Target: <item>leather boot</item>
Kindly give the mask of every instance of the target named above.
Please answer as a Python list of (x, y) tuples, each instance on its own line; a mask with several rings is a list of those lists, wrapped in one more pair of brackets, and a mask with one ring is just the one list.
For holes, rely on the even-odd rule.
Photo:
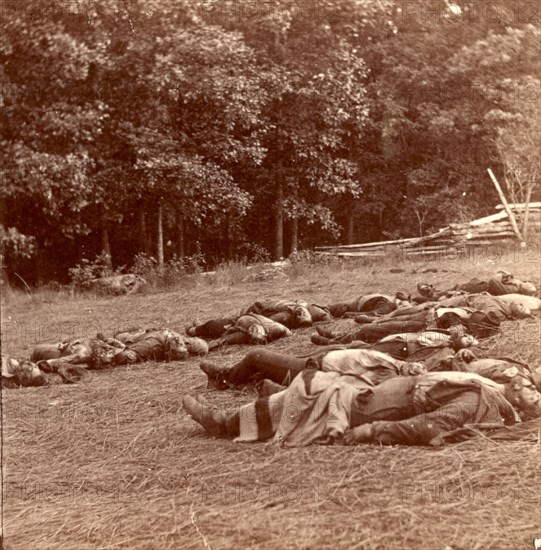
[(360, 324), (364, 324), (371, 323), (374, 321), (374, 317), (366, 315), (360, 314), (356, 315), (354, 319), (356, 323)]
[(228, 370), (228, 368), (212, 363), (208, 361), (201, 361), (200, 366), (201, 370), (206, 374), (208, 379), (207, 386), (208, 389), (216, 389), (223, 390), (228, 388), (228, 384), (224, 379), (224, 372)]
[(330, 339), (334, 338), (334, 334), (331, 329), (324, 327), (325, 326), (316, 325), (315, 328), (318, 334), (323, 337)]
[(330, 341), (329, 338), (324, 337), (319, 334), (312, 334), (311, 337), (311, 342), (317, 345), (321, 345), (326, 346), (324, 345), (329, 345)]
[(183, 405), (186, 412), (210, 434), (216, 436), (236, 437), (239, 433), (239, 415), (238, 411), (229, 411), (218, 409), (202, 403), (190, 395), (186, 395), (183, 399)]

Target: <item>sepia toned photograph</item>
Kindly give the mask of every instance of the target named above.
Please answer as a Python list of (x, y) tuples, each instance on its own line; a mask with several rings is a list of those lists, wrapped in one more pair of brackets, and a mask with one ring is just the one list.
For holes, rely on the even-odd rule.
[(0, 550), (540, 550), (541, 536), (541, 3), (531, 0), (0, 0), (0, 263), (2, 377), (0, 396)]

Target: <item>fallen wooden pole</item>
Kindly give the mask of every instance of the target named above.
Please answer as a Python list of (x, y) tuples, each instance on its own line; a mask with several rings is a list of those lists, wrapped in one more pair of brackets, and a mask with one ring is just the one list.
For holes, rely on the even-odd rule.
[(488, 168), (487, 171), (497, 191), (503, 206), (509, 218), (510, 223), (513, 230), (520, 242), (523, 242), (523, 238), (517, 225), (516, 220), (509, 206), (501, 188), (495, 176), (490, 168)]
[(315, 251), (325, 251), (334, 249), (338, 248), (346, 250), (351, 249), (364, 248), (368, 248), (377, 246), (390, 245), (400, 245), (404, 243), (413, 242), (417, 242), (420, 238), (418, 237), (411, 238), (399, 239), (394, 240), (382, 241), (378, 241), (367, 243), (362, 243), (347, 245), (335, 245), (315, 247)]
[[(530, 209), (541, 209), (541, 202), (529, 202), (527, 203), (512, 203), (507, 205), (512, 209), (517, 210), (524, 210), (528, 204)], [(504, 205), (502, 204), (498, 204), (494, 209), (499, 210), (504, 209)]]

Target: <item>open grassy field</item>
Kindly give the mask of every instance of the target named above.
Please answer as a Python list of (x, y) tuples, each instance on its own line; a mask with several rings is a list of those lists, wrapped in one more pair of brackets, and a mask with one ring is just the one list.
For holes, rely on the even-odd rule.
[[(144, 364), (95, 372), (87, 383), (2, 391), (4, 489), (3, 494), (4, 545), (8, 550), (47, 549), (332, 549), (368, 549), (393, 548), (439, 550), (531, 549), (534, 536), (541, 536), (541, 450), (538, 434), (516, 442), (498, 442), (482, 438), (446, 448), (422, 448), (361, 446), (284, 449), (272, 444), (241, 444), (208, 436), (182, 409), (182, 396), (188, 392), (202, 394), (212, 403), (235, 406), (255, 398), (254, 390), (219, 392), (207, 390), (205, 377), (194, 358), (184, 363)], [(257, 299), (295, 297), (322, 304), (373, 292), (413, 291), (418, 281), (448, 285), (504, 269), (539, 284), (539, 256), (511, 253), (501, 258), (481, 254), (469, 259), (395, 263), (385, 260), (372, 263), (290, 268), (288, 281), (277, 280), (249, 283), (202, 278), (172, 292), (113, 298), (71, 297), (66, 293), (7, 294), (2, 309), (3, 352), (19, 356), (29, 356), (34, 343), (115, 330), (133, 325), (182, 328), (194, 318), (204, 319), (237, 311)], [(483, 343), (492, 352), (538, 363), (540, 319), (503, 324), (503, 334)], [(272, 344), (273, 349), (300, 353), (310, 349), (309, 330), (302, 330), (285, 340)], [(245, 355), (246, 345), (211, 354), (213, 361), (232, 364)]]

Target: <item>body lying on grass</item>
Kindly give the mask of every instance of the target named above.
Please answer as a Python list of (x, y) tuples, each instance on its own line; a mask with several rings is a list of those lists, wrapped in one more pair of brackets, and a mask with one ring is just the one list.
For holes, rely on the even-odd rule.
[(472, 353), (467, 353), (457, 357), (454, 363), (455, 370), (465, 372), (474, 373), (501, 383), (512, 380), (515, 376), (519, 375), (533, 383), (537, 390), (541, 392), (541, 367), (537, 367), (532, 369), (526, 364), (510, 358), (505, 357), (492, 358), (488, 357), (482, 358), (478, 358)]
[(529, 296), (533, 296), (537, 290), (533, 283), (522, 281), (511, 274), (506, 272), (501, 271), (493, 277), (487, 280), (483, 280), (474, 278), (465, 283), (456, 285), (448, 290), (438, 290), (432, 284), (420, 283), (416, 286), (420, 296), (419, 300), (414, 298), (414, 301), (421, 302), (428, 300), (439, 300), (457, 292), (476, 293), (480, 293), (487, 292), (492, 295), (497, 296), (509, 294), (519, 294)]
[(86, 377), (86, 366), (90, 369), (101, 369), (118, 365), (152, 360), (157, 361), (184, 361), (190, 354), (203, 355), (208, 352), (207, 343), (198, 338), (184, 338), (179, 334), (168, 329), (162, 330), (149, 329), (143, 330), (125, 331), (117, 334), (114, 338), (106, 338), (100, 334), (95, 338), (74, 339), (56, 344), (40, 344), (34, 349), (30, 361), (21, 362), (11, 358), (2, 361), (2, 379), (4, 387), (37, 386), (53, 383), (49, 375), (58, 374), (64, 383), (74, 383)]
[(238, 317), (223, 317), (225, 318), (212, 319), (203, 323), (195, 319), (192, 324), (186, 327), (185, 331), (188, 337), (196, 337), (210, 340), (217, 339), (223, 336), (226, 331), (234, 325)]
[(54, 366), (49, 365), (45, 362), (40, 367), (35, 363), (29, 360), (18, 360), (9, 356), (2, 356), (2, 388), (9, 389), (24, 387), (32, 387), (48, 385), (60, 383), (75, 383), (85, 378), (87, 374), (86, 369), (78, 365), (65, 364)]
[(498, 296), (493, 296), (486, 293), (480, 293), (478, 294), (469, 294), (459, 295), (441, 300), (438, 302), (441, 306), (448, 307), (459, 307), (476, 309), (492, 315), (501, 322), (507, 320), (524, 319), (522, 318), (532, 317), (532, 310), (539, 309), (541, 302), (538, 298), (516, 294), (510, 294)]
[(101, 338), (81, 338), (73, 339), (54, 344), (40, 344), (36, 346), (31, 355), (30, 360), (36, 362), (40, 368), (44, 369), (51, 368), (57, 368), (63, 365), (85, 365), (93, 369), (105, 368), (112, 365), (116, 354), (124, 347), (122, 343), (115, 341), (104, 342)]
[(115, 341), (104, 342), (100, 337), (94, 338), (78, 338), (54, 344), (40, 344), (36, 346), (31, 355), (31, 359), (44, 374), (58, 374), (64, 383), (74, 383), (86, 378), (86, 368), (93, 369), (101, 369), (113, 366), (116, 355), (125, 347), (121, 342)]
[(397, 320), (408, 320), (411, 316), (415, 316), (427, 311), (447, 307), (467, 307), (488, 313), (492, 312), (500, 322), (509, 319), (519, 319), (531, 316), (531, 309), (538, 309), (541, 305), (541, 301), (536, 298), (515, 294), (504, 295), (496, 297), (486, 293), (469, 294), (461, 293), (438, 301), (434, 301), (398, 309), (386, 315), (374, 320), (364, 315), (355, 316), (355, 321), (361, 324), (369, 322), (380, 323)]
[(207, 361), (201, 362), (200, 367), (207, 376), (208, 380), (208, 387), (222, 389), (245, 385), (266, 379), (281, 385), (287, 385), (304, 370), (309, 369), (337, 372), (360, 377), (368, 384), (375, 385), (386, 379), (401, 374), (406, 375), (417, 374), (427, 371), (421, 363), (405, 362), (394, 358), (387, 354), (376, 351), (360, 349), (331, 349), (310, 357), (296, 357), (260, 348), (251, 351), (238, 363), (232, 367), (224, 367)]
[[(271, 302), (256, 302), (244, 310), (239, 315), (213, 319), (204, 322), (194, 321), (192, 325), (186, 327), (186, 335), (195, 336), (206, 339), (215, 340), (235, 332), (235, 325), (241, 318), (253, 314), (263, 317), (291, 329), (310, 325), (315, 322), (328, 321), (333, 319), (326, 307), (299, 301), (282, 300)], [(236, 328), (243, 326), (251, 321), (243, 319)]]
[(250, 313), (242, 316), (237, 319), (234, 324), (225, 331), (222, 337), (208, 343), (209, 350), (217, 349), (223, 346), (229, 345), (248, 344), (263, 345), (281, 338), (291, 336), (291, 331), (285, 326), (262, 315)]
[(395, 376), (373, 387), (361, 378), (336, 372), (305, 370), (292, 381), (288, 388), (231, 411), (217, 409), (202, 403), (188, 395), (183, 400), (185, 411), (210, 434), (233, 438), (237, 441), (261, 441), (270, 439), (287, 446), (300, 446), (316, 443), (336, 443), (355, 444), (361, 442), (370, 442), (382, 444), (441, 445), (450, 437), (461, 440), (462, 428), (500, 427), (521, 422), (520, 412), (526, 419), (539, 416), (539, 394), (528, 379), (518, 375), (502, 384), (475, 374), (454, 372), (437, 372), (411, 376)]
[(462, 326), (466, 332), (478, 338), (491, 336), (499, 332), (500, 323), (509, 319), (519, 319), (531, 317), (531, 311), (519, 301), (508, 301), (500, 297), (496, 297), (486, 294), (469, 295), (465, 294), (438, 302), (431, 302), (407, 308), (397, 310), (387, 315), (375, 319), (362, 315), (355, 316), (355, 321), (363, 326), (347, 332), (335, 333), (322, 326), (316, 326), (317, 333), (326, 340), (317, 337), (311, 340), (316, 344), (325, 345), (336, 343), (349, 343), (358, 340), (370, 343), (376, 343), (386, 336), (393, 334), (412, 332), (418, 332), (435, 329), (447, 329), (453, 326)]
[[(352, 349), (368, 349), (387, 353), (396, 359), (407, 360), (423, 360), (432, 355), (437, 351), (441, 349), (440, 355), (452, 355), (458, 350), (477, 345), (478, 341), (472, 336), (465, 333), (461, 325), (447, 330), (441, 329), (416, 332), (391, 334), (374, 343), (368, 343), (358, 340), (344, 345)], [(321, 332), (311, 335), (311, 341), (317, 345), (328, 346), (333, 334), (321, 328)]]
[(74, 339), (55, 344), (39, 344), (34, 350), (30, 359), (37, 362), (39, 367), (58, 367), (65, 364), (86, 365), (92, 369), (106, 368), (110, 366), (152, 360), (158, 361), (183, 360), (187, 358), (191, 352), (195, 355), (203, 355), (209, 351), (205, 342), (198, 338), (184, 338), (180, 334), (168, 329), (159, 330), (155, 329), (135, 329), (118, 333), (112, 338), (107, 338), (99, 333), (96, 338), (88, 338)]
[(91, 280), (82, 286), (93, 289), (101, 293), (116, 295), (130, 295), (139, 292), (145, 287), (147, 283), (145, 279), (136, 274), (122, 274), (97, 278)]
[(243, 311), (242, 314), (255, 313), (271, 319), (291, 329), (311, 326), (313, 323), (332, 320), (332, 316), (326, 307), (308, 303), (301, 300), (281, 300), (277, 301), (256, 302)]
[(8, 388), (36, 386), (41, 386), (46, 384), (46, 379), (43, 373), (36, 364), (30, 361), (20, 361), (14, 358), (8, 356), (2, 355), (2, 388)]
[[(349, 331), (335, 332), (327, 327), (320, 326), (316, 327), (317, 334), (312, 335), (311, 341), (318, 345), (347, 344), (358, 341), (371, 344), (375, 344), (390, 335), (408, 333), (417, 333), (440, 329), (447, 329), (453, 327), (461, 328), (464, 332), (481, 336), (479, 331), (475, 329), (482, 322), (483, 329), (489, 333), (484, 336), (495, 334), (499, 329), (499, 322), (493, 319), (487, 318), (484, 313), (467, 310), (463, 308), (446, 308), (424, 307), (417, 313), (410, 313), (398, 317), (382, 318), (376, 320), (364, 319), (366, 323)], [(362, 321), (357, 317), (356, 322)]]
[[(209, 388), (223, 389), (239, 387), (249, 384), (257, 384), (263, 380), (274, 382), (274, 388), (288, 386), (295, 377), (305, 370), (312, 369), (328, 372), (337, 372), (359, 377), (369, 384), (376, 385), (389, 378), (400, 375), (414, 375), (430, 371), (448, 371), (473, 372), (493, 379), (490, 373), (504, 369), (514, 372), (518, 369), (523, 375), (533, 378), (528, 366), (515, 360), (496, 358), (486, 358), (480, 359), (468, 348), (450, 347), (443, 338), (440, 342), (433, 340), (429, 341), (430, 346), (418, 348), (406, 361), (381, 351), (340, 346), (330, 346), (318, 353), (303, 357), (293, 356), (260, 348), (251, 351), (239, 362), (231, 367), (223, 366), (207, 361), (201, 362), (200, 367), (206, 375)], [(431, 355), (418, 352), (432, 351)], [(265, 390), (266, 385), (258, 388)], [(419, 359), (412, 362), (412, 358)]]
[(347, 317), (352, 317), (359, 313), (362, 313), (376, 317), (386, 315), (397, 309), (408, 307), (412, 305), (407, 295), (399, 291), (395, 296), (383, 294), (369, 294), (363, 295), (352, 301), (336, 303), (329, 305), (328, 309), (334, 318)]
[(118, 365), (148, 361), (185, 361), (189, 355), (205, 355), (208, 351), (208, 346), (203, 339), (195, 337), (185, 337), (176, 332), (169, 329), (136, 329), (136, 330), (120, 332), (115, 335), (113, 339), (122, 342), (125, 348), (116, 354), (114, 362)]

